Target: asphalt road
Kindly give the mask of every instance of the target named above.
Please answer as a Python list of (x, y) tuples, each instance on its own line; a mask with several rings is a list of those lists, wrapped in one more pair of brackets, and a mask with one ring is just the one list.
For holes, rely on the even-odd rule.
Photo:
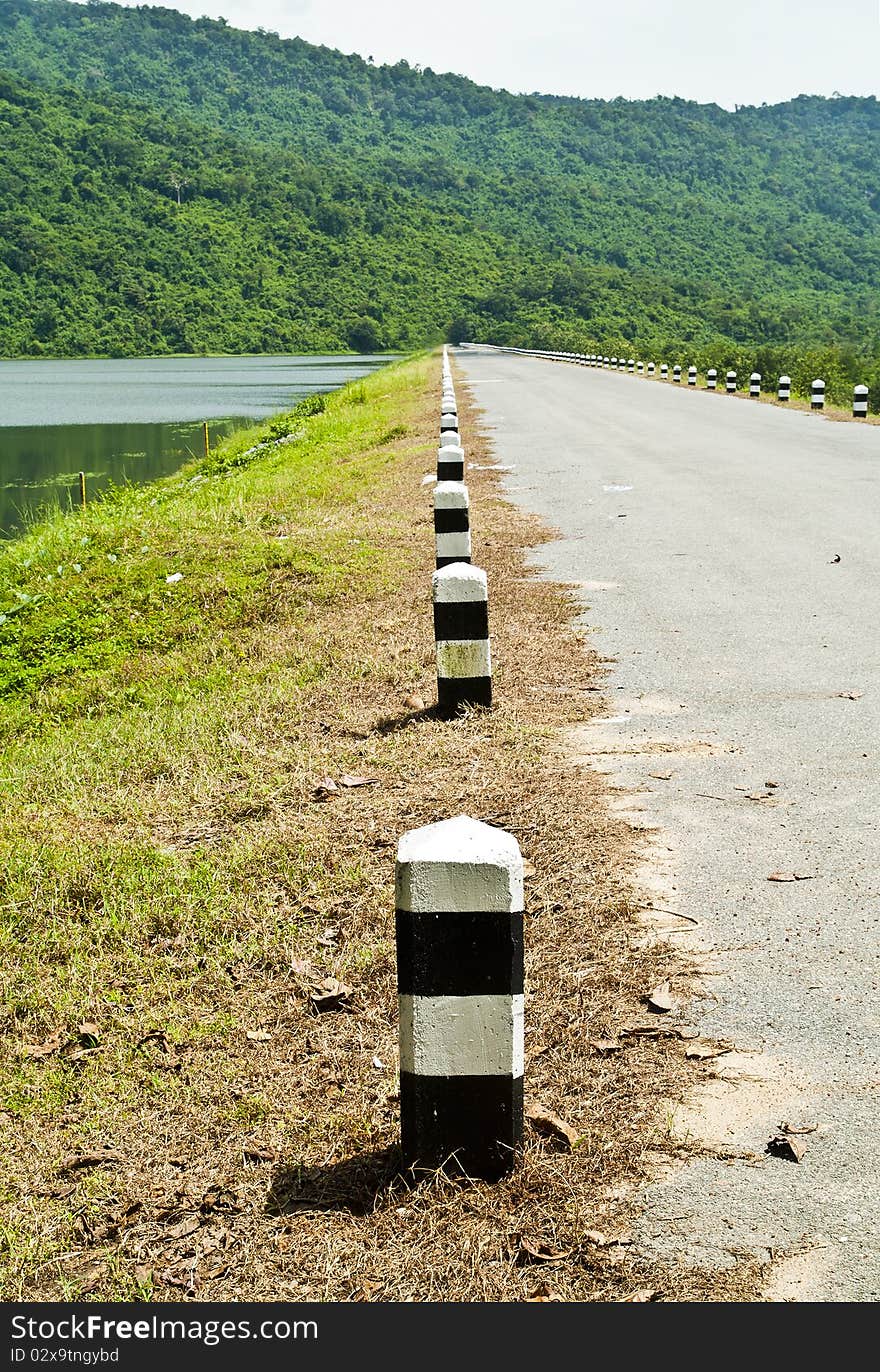
[[(538, 549), (536, 560), (552, 577), (576, 584), (597, 651), (609, 658), (610, 718), (582, 729), (575, 745), (620, 788), (621, 803), (646, 834), (645, 899), (677, 914), (648, 916), (649, 931), (668, 940), (673, 973), (677, 947), (690, 953), (704, 973), (701, 997), (687, 1010), (687, 1023), (738, 1050), (717, 1060), (721, 1076), (674, 1113), (673, 1128), (717, 1144), (719, 1154), (663, 1169), (645, 1196), (638, 1242), (644, 1250), (697, 1263), (732, 1263), (743, 1253), (776, 1259), (769, 1297), (777, 1300), (870, 1301), (880, 1300), (880, 1013), (880, 429), (635, 376), (463, 348), (455, 356), (485, 419), (510, 498), (557, 528), (559, 540)], [(809, 1146), (798, 1164), (764, 1151), (782, 1123), (817, 1127), (796, 1137)], [(769, 882), (773, 872), (798, 873), (809, 880)], [(479, 554), (478, 513), (474, 511), (475, 559)]]

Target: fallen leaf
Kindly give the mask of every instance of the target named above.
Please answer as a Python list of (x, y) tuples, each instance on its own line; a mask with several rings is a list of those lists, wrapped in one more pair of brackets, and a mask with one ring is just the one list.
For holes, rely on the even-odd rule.
[(188, 1236), (196, 1232), (201, 1226), (201, 1222), (199, 1218), (190, 1216), (165, 1230), (165, 1237), (173, 1240), (177, 1240)]
[(415, 711), (423, 711), (426, 707), (425, 702), (422, 696), (417, 694), (411, 694), (406, 696), (403, 702), (404, 706), (409, 709)]
[(374, 1056), (371, 1063), (372, 1067), (376, 1070), (385, 1070), (385, 1065), (382, 1061), (378, 1056)]
[(270, 1146), (255, 1142), (244, 1146), (243, 1152), (244, 1158), (251, 1161), (255, 1161), (268, 1162), (275, 1161), (278, 1155), (276, 1150)]
[(654, 1302), (659, 1299), (659, 1294), (656, 1290), (645, 1288), (638, 1290), (627, 1296), (621, 1298), (621, 1303), (639, 1303)]
[(581, 1237), (582, 1242), (591, 1243), (598, 1247), (629, 1246), (633, 1241), (632, 1237), (627, 1235), (609, 1236), (602, 1231), (587, 1230), (582, 1232)]
[(716, 1043), (705, 1041), (696, 1040), (691, 1042), (685, 1051), (686, 1058), (703, 1060), (717, 1057), (733, 1051), (733, 1045)]
[(852, 700), (862, 699), (864, 692), (860, 690), (847, 690), (847, 691), (836, 692), (836, 698), (840, 698)]
[(91, 1152), (85, 1152), (71, 1155), (59, 1165), (58, 1171), (62, 1173), (68, 1171), (91, 1168), (111, 1163), (123, 1162), (123, 1154), (118, 1150), (107, 1147)]
[(258, 1029), (245, 1031), (247, 1039), (253, 1042), (262, 1043), (268, 1042), (272, 1039), (272, 1034), (266, 1030)]
[(314, 973), (314, 968), (312, 963), (307, 959), (292, 959), (290, 964), (292, 972), (296, 975), (311, 977)]
[(807, 1150), (808, 1146), (807, 1142), (800, 1136), (790, 1136), (784, 1133), (775, 1136), (770, 1139), (766, 1147), (767, 1153), (785, 1160), (799, 1163)]
[(329, 777), (325, 777), (313, 788), (312, 795), (314, 800), (324, 800), (328, 798), (332, 795), (338, 793), (339, 788), (334, 780)]
[(378, 785), (379, 783), (378, 779), (374, 779), (347, 774), (343, 774), (340, 778), (340, 784), (346, 788), (357, 788)]
[(99, 1042), (99, 1029), (97, 1025), (91, 1022), (85, 1021), (78, 1026), (78, 1033), (81, 1039), (85, 1041), (83, 1046), (90, 1047), (97, 1047)]
[(574, 1147), (580, 1137), (574, 1128), (547, 1107), (538, 1103), (526, 1107), (525, 1112), (526, 1117), (538, 1133), (566, 1145), (569, 1149)]
[(21, 1044), (18, 1049), (19, 1055), (27, 1057), (38, 1058), (50, 1055), (58, 1051), (64, 1043), (66, 1037), (61, 1031), (57, 1031), (41, 1044)]
[(777, 788), (779, 784), (777, 781), (771, 780), (767, 780), (763, 783), (765, 787), (773, 789)]
[(801, 1122), (796, 1124), (785, 1122), (780, 1127), (782, 1132), (787, 1135), (800, 1135), (812, 1133), (817, 1131), (818, 1125), (814, 1123)]
[(639, 1037), (652, 1038), (661, 1038), (672, 1037), (681, 1039), (687, 1037), (681, 1029), (667, 1026), (643, 1025), (636, 1025), (623, 1028), (619, 1031), (619, 1038)]
[(310, 1000), (313, 1007), (319, 1012), (345, 1009), (352, 994), (352, 988), (332, 977), (328, 977), (313, 987), (310, 994)]
[(596, 1052), (604, 1056), (620, 1051), (622, 1046), (619, 1040), (611, 1039), (590, 1039), (588, 1042), (590, 1047)]
[(665, 771), (653, 771), (648, 774), (650, 778), (654, 779), (666, 781), (672, 779), (673, 773), (670, 769)]
[(664, 981), (654, 988), (649, 994), (647, 998), (648, 1007), (658, 1013), (667, 1013), (676, 1008), (676, 1003), (671, 994), (669, 981)]
[(816, 879), (816, 874), (805, 874), (793, 872), (777, 871), (768, 875), (767, 880), (774, 882), (792, 882)]
[(532, 1289), (525, 1299), (525, 1303), (538, 1303), (561, 1302), (562, 1298), (545, 1283)]
[(573, 1250), (569, 1248), (564, 1250), (555, 1248), (550, 1244), (542, 1240), (533, 1240), (520, 1235), (516, 1261), (521, 1264), (533, 1261), (548, 1264), (560, 1263), (570, 1256)]
[(753, 792), (746, 795), (745, 799), (752, 801), (763, 801), (772, 797), (772, 791), (768, 790), (757, 792)]

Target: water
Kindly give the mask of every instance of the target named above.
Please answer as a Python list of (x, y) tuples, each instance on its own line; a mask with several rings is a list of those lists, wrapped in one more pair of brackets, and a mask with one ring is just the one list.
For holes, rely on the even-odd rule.
[(79, 501), (79, 471), (86, 472), (87, 492), (96, 492), (111, 483), (145, 482), (170, 473), (203, 449), (203, 422), (208, 420), (211, 443), (234, 428), (289, 408), (305, 395), (338, 387), (388, 361), (388, 356), (297, 356), (0, 362), (0, 536), (15, 534), (47, 506), (59, 504), (66, 508)]

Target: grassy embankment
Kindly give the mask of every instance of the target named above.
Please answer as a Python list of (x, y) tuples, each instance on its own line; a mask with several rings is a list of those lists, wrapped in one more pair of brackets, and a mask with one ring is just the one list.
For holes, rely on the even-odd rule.
[[(213, 456), (152, 487), (128, 490), (38, 528), (0, 550), (0, 817), (0, 1109), (5, 1137), (0, 1168), (0, 1298), (433, 1300), (624, 1299), (645, 1288), (664, 1298), (749, 1299), (756, 1287), (748, 1268), (715, 1275), (650, 1269), (625, 1242), (629, 1196), (660, 1150), (672, 1151), (663, 1103), (697, 1073), (674, 1039), (619, 1035), (645, 1018), (643, 994), (662, 977), (687, 975), (669, 947), (647, 947), (633, 924), (627, 877), (633, 840), (603, 806), (599, 781), (556, 749), (558, 728), (597, 709), (596, 662), (570, 627), (570, 600), (526, 571), (522, 549), (542, 533), (496, 497), (492, 472), (470, 472), (476, 559), (488, 568), (498, 707), (446, 725), (435, 719), (429, 580), (434, 558), (429, 496), (420, 479), (435, 464), (438, 361), (422, 357), (384, 370), (329, 397), (322, 413), (300, 411), (224, 441)], [(564, 1116), (579, 1136), (574, 1149), (532, 1133), (516, 1176), (494, 1187), (398, 1177), (392, 875), (397, 838), (407, 828), (463, 811), (514, 830), (527, 858), (527, 1092)], [(467, 409), (463, 419), (470, 456), (482, 466), (487, 450)]]

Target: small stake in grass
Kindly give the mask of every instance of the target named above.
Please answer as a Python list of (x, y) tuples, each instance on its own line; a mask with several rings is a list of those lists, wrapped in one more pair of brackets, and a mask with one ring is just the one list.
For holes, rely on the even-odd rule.
[(203, 428), (204, 452), (205, 459), (209, 456), (210, 452), (208, 423), (204, 421)]
[(737, 390), (737, 372), (734, 370), (728, 370), (726, 374), (726, 393), (735, 393)]
[(716, 390), (717, 386), (717, 369), (711, 367), (706, 374), (706, 385), (708, 390)]
[(461, 481), (437, 482), (434, 491), (434, 519), (436, 554), (436, 568), (440, 569), (454, 562), (471, 563), (471, 539), (469, 521), (469, 496), (467, 486)]
[(87, 502), (86, 497), (86, 474), (80, 470), (79, 475), (80, 501), (81, 508), (85, 508)]
[(855, 385), (853, 395), (853, 408), (852, 412), (854, 418), (867, 418), (869, 389), (866, 385)]
[(432, 1171), (443, 1167), (491, 1181), (512, 1171), (523, 1140), (523, 863), (518, 843), (512, 835), (463, 815), (407, 832), (399, 841), (396, 866), (396, 935), (399, 1012), (401, 1137), (404, 1166)]
[(814, 379), (811, 386), (811, 409), (820, 411), (824, 409), (825, 393), (825, 382), (821, 379)]
[(779, 377), (777, 397), (780, 402), (787, 402), (790, 400), (791, 392), (791, 380), (790, 376), (784, 374)]
[(760, 397), (762, 377), (760, 373), (754, 372), (750, 375), (749, 392), (750, 398), (758, 399)]
[(444, 718), (451, 718), (470, 705), (490, 706), (492, 697), (491, 662), (488, 623), (488, 594), (486, 573), (480, 568), (456, 561), (433, 573), (432, 590), (438, 685), (438, 713)]

